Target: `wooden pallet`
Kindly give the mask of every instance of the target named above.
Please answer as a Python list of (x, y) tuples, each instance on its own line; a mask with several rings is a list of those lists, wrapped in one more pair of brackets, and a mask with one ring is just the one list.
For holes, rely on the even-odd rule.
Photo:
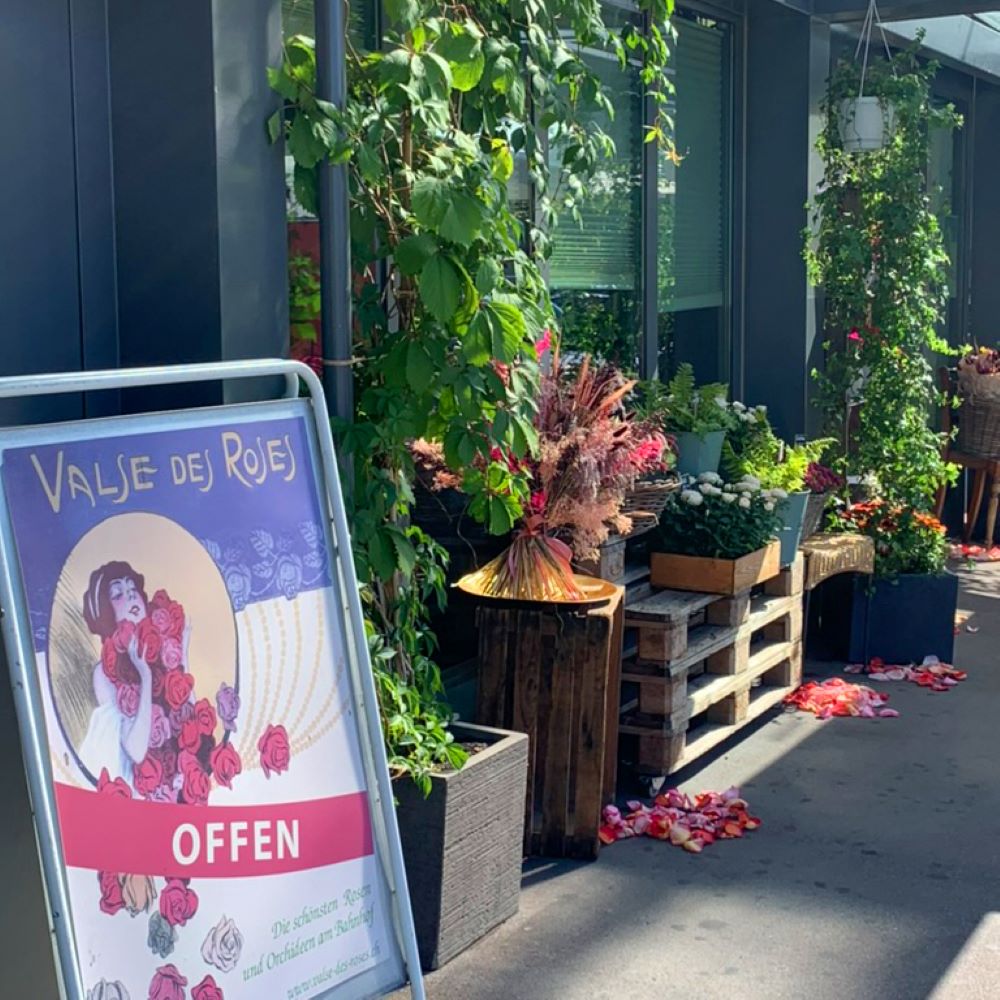
[(681, 768), (778, 703), (802, 680), (802, 557), (762, 586), (759, 593), (748, 591), (731, 597), (664, 590), (634, 598), (626, 607), (625, 624), (635, 632), (626, 645), (622, 681), (638, 687), (638, 698), (623, 701), (621, 732), (638, 736), (638, 766), (642, 773), (665, 775)]

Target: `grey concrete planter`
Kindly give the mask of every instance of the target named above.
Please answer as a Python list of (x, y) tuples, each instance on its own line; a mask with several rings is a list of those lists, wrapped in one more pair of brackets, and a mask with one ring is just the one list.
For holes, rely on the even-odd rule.
[(434, 776), (432, 793), (427, 799), (410, 781), (398, 780), (394, 786), (408, 884), (422, 966), (426, 971), (440, 967), (517, 911), (520, 888), (528, 741), (527, 735), (462, 723), (452, 727), (458, 740), (488, 743), (489, 747), (472, 756), (462, 770)]

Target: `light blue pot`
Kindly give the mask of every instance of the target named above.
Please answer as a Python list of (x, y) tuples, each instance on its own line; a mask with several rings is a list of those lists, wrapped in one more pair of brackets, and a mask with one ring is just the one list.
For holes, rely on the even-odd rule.
[(721, 430), (709, 432), (702, 436), (692, 432), (681, 432), (674, 435), (678, 450), (678, 459), (676, 470), (680, 475), (696, 476), (703, 472), (718, 472), (726, 432)]
[(794, 559), (800, 543), (805, 515), (809, 496), (809, 491), (791, 493), (779, 508), (783, 523), (778, 535), (781, 547), (780, 560), (782, 566), (789, 565)]

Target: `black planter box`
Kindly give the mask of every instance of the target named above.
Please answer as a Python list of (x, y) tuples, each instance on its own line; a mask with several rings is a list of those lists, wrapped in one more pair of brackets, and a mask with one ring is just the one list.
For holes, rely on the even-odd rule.
[(849, 658), (851, 662), (863, 662), (877, 656), (890, 664), (921, 662), (927, 655), (936, 655), (942, 662), (951, 663), (954, 649), (954, 627), (959, 585), (958, 576), (945, 573), (937, 575), (902, 575), (890, 581), (857, 576), (853, 582), (850, 631)]
[(426, 798), (410, 780), (399, 780), (393, 783), (408, 885), (422, 967), (428, 971), (440, 967), (517, 911), (520, 889), (528, 740), (527, 735), (462, 723), (451, 727), (458, 741), (489, 743), (487, 748), (471, 756), (462, 770), (433, 776), (432, 794)]

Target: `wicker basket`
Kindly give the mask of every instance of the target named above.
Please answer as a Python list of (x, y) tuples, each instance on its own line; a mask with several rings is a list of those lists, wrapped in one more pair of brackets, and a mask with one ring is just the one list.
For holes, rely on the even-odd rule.
[(650, 514), (658, 521), (668, 501), (670, 494), (679, 488), (680, 484), (678, 479), (648, 480), (638, 482), (626, 496), (621, 509), (622, 513), (635, 519), (638, 514)]
[(962, 401), (958, 413), (958, 433), (956, 447), (958, 451), (975, 456), (1000, 459), (1000, 400), (985, 400), (968, 397)]

